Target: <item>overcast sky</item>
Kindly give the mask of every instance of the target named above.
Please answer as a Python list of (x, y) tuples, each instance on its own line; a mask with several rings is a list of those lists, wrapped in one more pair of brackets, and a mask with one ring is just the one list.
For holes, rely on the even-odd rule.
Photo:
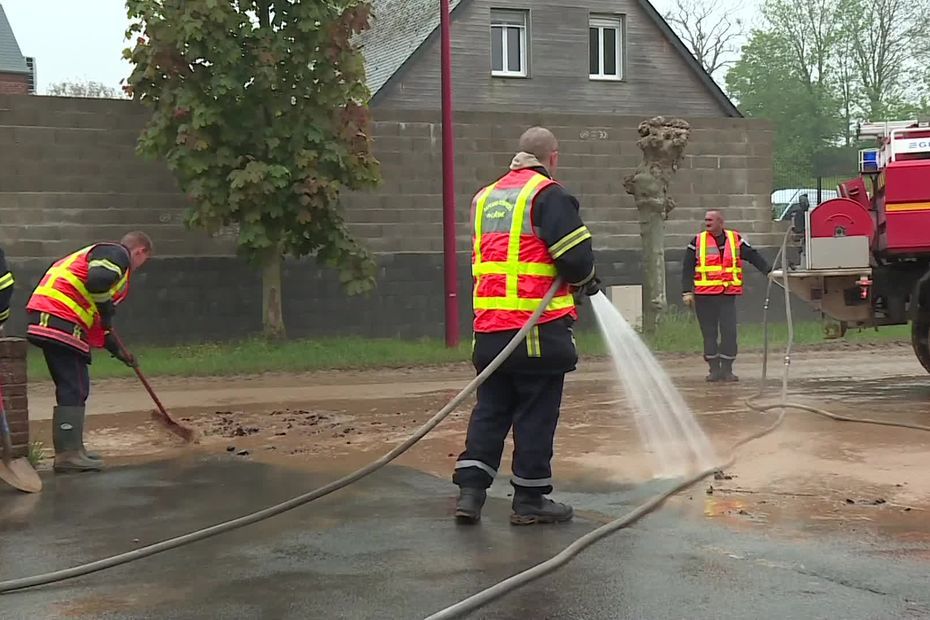
[[(50, 84), (68, 80), (96, 81), (117, 89), (130, 70), (130, 65), (120, 57), (125, 45), (124, 34), (128, 24), (124, 0), (0, 0), (10, 21), (24, 55), (36, 58), (39, 93), (44, 93)], [(760, 0), (719, 0), (719, 4), (726, 7), (747, 21), (752, 21)], [(675, 0), (652, 0), (662, 13)]]

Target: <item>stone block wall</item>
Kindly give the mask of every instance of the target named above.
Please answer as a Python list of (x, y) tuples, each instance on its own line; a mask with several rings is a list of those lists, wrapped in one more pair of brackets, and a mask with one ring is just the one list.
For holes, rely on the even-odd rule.
[[(182, 220), (188, 203), (165, 166), (136, 157), (134, 144), (148, 116), (145, 109), (127, 101), (0, 96), (0, 243), (18, 276), (9, 333), (23, 333), (25, 299), (52, 260), (94, 241), (114, 239), (136, 227), (153, 236), (157, 254), (133, 280), (132, 292), (118, 319), (126, 336), (133, 341), (193, 341), (243, 337), (260, 329), (261, 291), (258, 272), (235, 256), (235, 237), (186, 230)], [(336, 274), (307, 259), (287, 263), (284, 288), (284, 314), (291, 335), (351, 334), (394, 337), (440, 336), (443, 330), (441, 127), (438, 112), (374, 109), (374, 152), (381, 162), (383, 182), (376, 191), (343, 195), (343, 211), (352, 231), (374, 252), (379, 265), (378, 288), (368, 296), (348, 298), (341, 292)], [(456, 117), (456, 181), (460, 298), (463, 331), (467, 329), (470, 310), (470, 201), (476, 190), (505, 173), (520, 134), (528, 125), (547, 125), (561, 138), (559, 179), (580, 199), (583, 217), (594, 235), (601, 277), (609, 284), (637, 284), (641, 282), (640, 245), (636, 208), (621, 184), (641, 159), (636, 130), (642, 117), (517, 113), (460, 112)], [(671, 190), (678, 204), (668, 223), (669, 287), (677, 297), (682, 247), (701, 226), (705, 209), (722, 208), (730, 225), (745, 233), (757, 247), (774, 247), (782, 236), (770, 220), (772, 129), (765, 123), (742, 119), (693, 118), (693, 140)]]
[(14, 450), (14, 457), (22, 457), (27, 455), (29, 440), (27, 381), (26, 359), (27, 343), (24, 339), (16, 338), (0, 338), (0, 386), (3, 396), (3, 402), (10, 427), (12, 442)]
[[(481, 187), (506, 172), (522, 130), (535, 124), (550, 127), (560, 140), (560, 163), (557, 178), (581, 200), (583, 217), (594, 235), (597, 250), (639, 250), (638, 214), (632, 198), (623, 189), (623, 180), (643, 158), (636, 144), (641, 117), (549, 114), (460, 112), (456, 117), (456, 184), (459, 250), (468, 251), (470, 230), (469, 213), (472, 196)], [(767, 123), (742, 119), (690, 118), (694, 131), (682, 166), (670, 189), (678, 204), (668, 223), (668, 247), (684, 246), (702, 225), (703, 213), (710, 208), (723, 209), (729, 224), (748, 235), (758, 246), (776, 245), (781, 237), (770, 216), (771, 168), (774, 131)], [(377, 193), (352, 195), (345, 198), (346, 216), (356, 232), (377, 252), (433, 252), (442, 250), (442, 208), (441, 129), (438, 112), (377, 109), (375, 113), (375, 151), (382, 164), (384, 182)]]

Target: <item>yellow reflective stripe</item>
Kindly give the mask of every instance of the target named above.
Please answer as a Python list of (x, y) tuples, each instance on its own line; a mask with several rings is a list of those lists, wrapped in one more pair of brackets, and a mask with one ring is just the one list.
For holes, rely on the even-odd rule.
[(481, 249), (482, 227), (483, 214), (487, 200), (497, 184), (496, 182), (487, 187), (479, 196), (476, 204), (474, 230), (475, 228), (474, 243), (474, 261), (477, 265), (482, 260)]
[(88, 329), (93, 325), (94, 318), (96, 314), (96, 306), (92, 304), (93, 311), (88, 311), (72, 299), (62, 292), (49, 286), (40, 286), (35, 290), (34, 294), (51, 298), (65, 305), (75, 313)]
[(541, 358), (541, 348), (538, 325), (535, 325), (527, 334), (526, 338), (527, 348), (527, 356), (533, 358)]
[(0, 322), (7, 320), (10, 317), (11, 311), (8, 309), (1, 312), (0, 313)]
[(706, 265), (707, 257), (707, 231), (699, 233), (697, 240), (697, 264), (695, 270), (694, 287), (705, 286), (712, 286), (719, 285), (708, 279), (706, 273), (719, 270), (714, 267), (709, 267)]
[(60, 278), (65, 280), (87, 301), (89, 306), (93, 308), (94, 304), (93, 299), (83, 282), (73, 273), (63, 267), (53, 267), (49, 272), (53, 277), (48, 286), (52, 285), (55, 279)]
[(113, 285), (108, 291), (101, 293), (91, 293), (90, 295), (94, 302), (99, 303), (106, 303), (110, 301), (125, 288), (128, 280), (129, 272), (127, 271), (118, 282)]
[(63, 263), (58, 266), (62, 268), (67, 267), (74, 263), (77, 259), (84, 255), (95, 247), (92, 245), (81, 249), (66, 258)]
[(553, 259), (557, 259), (564, 254), (584, 241), (592, 237), (587, 227), (583, 225), (574, 231), (565, 236), (549, 248), (550, 253)]
[(726, 233), (731, 247), (731, 251), (733, 266), (727, 268), (727, 272), (733, 275), (732, 276), (731, 281), (727, 283), (727, 286), (742, 286), (742, 280), (741, 276), (742, 270), (740, 266), (740, 248), (734, 231), (727, 230)]
[(0, 290), (3, 290), (11, 286), (13, 286), (14, 282), (14, 278), (12, 273), (8, 272), (8, 273), (0, 278)]
[(88, 266), (90, 270), (91, 269), (98, 267), (104, 268), (114, 272), (120, 277), (124, 276), (121, 268), (117, 265), (110, 261), (106, 259), (95, 259), (97, 260), (90, 261)]
[(573, 286), (580, 287), (590, 282), (594, 278), (596, 269), (596, 264), (592, 269), (590, 273), (585, 278), (578, 282), (570, 283), (572, 287)]
[(41, 313), (40, 314), (40, 320), (39, 325), (42, 327), (48, 327), (48, 324), (50, 316), (47, 312), (43, 312)]
[[(501, 297), (478, 297), (474, 299), (474, 309), (479, 310), (504, 310), (533, 312), (537, 309), (542, 299), (513, 298)], [(574, 298), (570, 295), (565, 295), (554, 298), (545, 311), (555, 311), (574, 307)]]
[(110, 294), (114, 295), (122, 291), (125, 287), (128, 281), (129, 275), (128, 269), (121, 279), (110, 289)]
[[(544, 176), (537, 173), (526, 184), (520, 192), (516, 201), (511, 227), (508, 246), (507, 263), (519, 264), (520, 246), (524, 220), (526, 216), (528, 198), (533, 195), (540, 184), (548, 179)], [(507, 297), (517, 298), (519, 294), (518, 289), (518, 278), (516, 274), (508, 274), (506, 286), (506, 293)]]
[(554, 265), (545, 263), (518, 263), (516, 264), (504, 262), (484, 262), (473, 267), (473, 273), (475, 276), (488, 275), (512, 275), (517, 276), (521, 275), (540, 276), (544, 277), (549, 276), (555, 276), (558, 274), (557, 269)]

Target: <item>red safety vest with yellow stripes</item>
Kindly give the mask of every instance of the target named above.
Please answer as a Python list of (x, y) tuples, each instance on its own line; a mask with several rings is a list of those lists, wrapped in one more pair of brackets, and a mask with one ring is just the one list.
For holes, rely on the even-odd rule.
[[(99, 243), (84, 248), (57, 261), (45, 274), (34, 291), (27, 305), (27, 310), (54, 316), (74, 324), (84, 331), (91, 346), (99, 347), (103, 345), (104, 335), (97, 303), (112, 300), (114, 304), (118, 304), (128, 296), (130, 269), (123, 273), (120, 267), (107, 260), (89, 262), (87, 256)], [(109, 269), (122, 276), (106, 293), (95, 295), (87, 291), (86, 284), (89, 270), (92, 264)], [(47, 334), (43, 332), (34, 334), (61, 340), (60, 334)], [(30, 325), (30, 333), (44, 329), (41, 320), (39, 325)], [(84, 340), (79, 333), (70, 335), (77, 341)]]
[(722, 257), (714, 236), (705, 230), (697, 236), (696, 255), (696, 262), (694, 282), (694, 293), (698, 295), (715, 295), (719, 294), (736, 295), (741, 295), (743, 291), (742, 261), (740, 257), (741, 238), (738, 232), (730, 230), (724, 230), (726, 240)]
[[(474, 332), (485, 333), (520, 329), (537, 308), (558, 275), (554, 260), (592, 235), (584, 225), (550, 247), (535, 233), (532, 221), (532, 206), (539, 193), (556, 182), (529, 168), (511, 172), (476, 195), (472, 207), (474, 226), (473, 248), (474, 308)], [(566, 283), (560, 289), (541, 317), (539, 325), (570, 315), (577, 318), (573, 297)]]
[[(6, 273), (0, 272), (0, 291), (3, 291), (13, 286), (15, 282), (12, 272), (6, 270)], [(10, 311), (9, 307), (0, 306), (0, 325), (10, 317)]]

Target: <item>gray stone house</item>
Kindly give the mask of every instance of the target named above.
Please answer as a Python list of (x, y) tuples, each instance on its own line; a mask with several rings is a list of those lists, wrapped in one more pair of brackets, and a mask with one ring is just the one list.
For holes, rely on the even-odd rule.
[(34, 59), (24, 57), (2, 5), (0, 5), (0, 94), (30, 94), (34, 93), (35, 80), (34, 75)]
[[(462, 334), (468, 333), (471, 298), (469, 203), (476, 190), (506, 171), (521, 131), (533, 123), (551, 126), (561, 141), (559, 179), (580, 199), (585, 220), (594, 235), (600, 275), (610, 285), (638, 285), (642, 274), (636, 209), (622, 181), (641, 159), (636, 126), (654, 114), (680, 115), (693, 124), (692, 141), (671, 189), (679, 205), (668, 222), (669, 282), (676, 283), (680, 252), (699, 226), (705, 208), (725, 208), (729, 222), (761, 248), (775, 245), (770, 212), (772, 129), (767, 123), (744, 118), (696, 62), (647, 0), (454, 0), (452, 19), (455, 105), (457, 230)], [(262, 296), (259, 272), (236, 257), (233, 241), (183, 227), (186, 200), (163, 165), (135, 158), (135, 145), (148, 111), (125, 101), (0, 95), (0, 244), (17, 268), (17, 308), (52, 260), (94, 240), (116, 238), (130, 228), (142, 228), (154, 237), (157, 256), (138, 275), (120, 323), (130, 341), (183, 341), (237, 337), (260, 330)], [(437, 336), (443, 333), (443, 243), (439, 60), (439, 0), (374, 0), (374, 27), (362, 37), (373, 104), (373, 145), (382, 170), (382, 184), (373, 191), (342, 194), (344, 218), (354, 235), (371, 251), (378, 263), (377, 288), (368, 296), (346, 298), (336, 273), (309, 261), (286, 263), (283, 312), (291, 335)], [(7, 326), (9, 333), (22, 333), (24, 316), (18, 312)]]
[[(453, 87), (457, 111), (521, 111), (581, 114), (670, 114), (707, 117), (737, 117), (741, 115), (648, 0), (452, 0)], [(369, 83), (375, 108), (432, 109), (440, 107), (439, 0), (374, 0), (372, 28), (362, 37)]]

